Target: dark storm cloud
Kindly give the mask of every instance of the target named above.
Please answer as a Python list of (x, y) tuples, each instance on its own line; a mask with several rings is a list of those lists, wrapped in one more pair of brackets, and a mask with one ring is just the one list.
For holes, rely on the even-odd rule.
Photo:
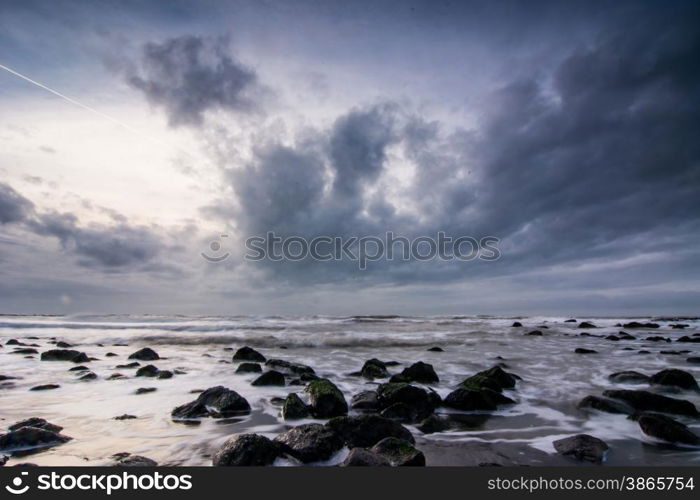
[(152, 263), (168, 246), (164, 239), (148, 228), (131, 226), (121, 217), (116, 218), (111, 214), (117, 224), (111, 226), (97, 225), (81, 226), (77, 217), (73, 213), (37, 212), (33, 203), (6, 184), (0, 184), (0, 223), (17, 225), (37, 235), (56, 237), (65, 250), (78, 257), (78, 265), (110, 271), (117, 271), (137, 268), (146, 269), (152, 268)]
[(22, 222), (26, 220), (32, 213), (34, 209), (33, 203), (18, 193), (10, 186), (0, 182), (0, 224), (6, 224)]
[[(318, 132), (314, 148), (270, 146), (256, 150), (255, 166), (231, 173), (232, 186), (241, 203), (241, 211), (233, 215), (249, 235), (275, 231), (282, 235), (371, 235), (390, 230), (412, 236), (445, 230), (449, 235), (496, 236), (503, 239), (504, 259), (487, 265), (375, 263), (373, 268), (384, 272), (368, 277), (348, 266), (316, 263), (310, 275), (308, 263), (266, 263), (278, 276), (300, 281), (331, 280), (349, 276), (382, 281), (460, 280), (467, 276), (519, 273), (585, 259), (622, 259), (675, 246), (697, 248), (700, 225), (700, 143), (696, 137), (700, 126), (700, 35), (697, 5), (680, 9), (636, 11), (634, 22), (607, 27), (592, 45), (575, 49), (552, 68), (537, 68), (537, 77), (514, 80), (492, 94), (480, 111), (480, 122), (474, 130), (447, 130), (443, 124), (415, 116), (395, 105), (380, 105), (351, 111), (338, 119), (329, 130)], [(388, 161), (388, 147), (398, 147), (417, 169), (413, 185), (407, 191), (413, 205), (422, 208), (418, 218), (399, 214), (385, 196), (386, 184), (375, 194), (369, 188), (381, 180)]]
[(222, 39), (215, 40), (194, 36), (182, 36), (169, 39), (161, 43), (148, 43), (143, 47), (138, 69), (132, 69), (128, 77), (129, 84), (143, 93), (151, 104), (164, 109), (172, 126), (201, 124), (207, 111), (215, 109), (245, 113), (256, 109), (257, 104), (251, 99), (250, 93), (258, 83), (255, 73), (230, 55), (227, 43)]

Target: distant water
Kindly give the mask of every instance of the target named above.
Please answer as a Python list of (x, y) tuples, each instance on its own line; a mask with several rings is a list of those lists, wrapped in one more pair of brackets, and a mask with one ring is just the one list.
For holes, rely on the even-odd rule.
[[(39, 352), (52, 348), (51, 337), (74, 344), (76, 349), (100, 360), (87, 364), (99, 379), (88, 382), (78, 381), (71, 363), (45, 362), (10, 353), (15, 346), (3, 345), (0, 374), (22, 378), (1, 383), (3, 427), (30, 416), (40, 416), (64, 427), (64, 433), (74, 438), (71, 442), (31, 456), (11, 459), (49, 465), (99, 465), (107, 462), (110, 455), (124, 451), (145, 455), (165, 465), (203, 465), (211, 463), (211, 455), (230, 434), (255, 431), (273, 437), (287, 428), (271, 398), (301, 391), (302, 387), (252, 387), (253, 374), (236, 376), (231, 350), (249, 344), (269, 358), (279, 358), (311, 365), (319, 376), (330, 378), (342, 389), (348, 402), (353, 394), (373, 388), (373, 383), (348, 375), (370, 358), (399, 361), (404, 366), (420, 360), (433, 365), (441, 380), (434, 388), (443, 398), (465, 377), (501, 362), (524, 379), (508, 395), (519, 404), (496, 412), (467, 419), (460, 430), (423, 436), (436, 441), (475, 441), (527, 445), (553, 454), (552, 440), (577, 433), (590, 433), (610, 443), (609, 464), (700, 465), (700, 450), (685, 450), (656, 444), (641, 434), (637, 424), (620, 415), (588, 414), (575, 408), (581, 398), (613, 387), (643, 389), (647, 386), (611, 384), (606, 377), (614, 371), (634, 370), (649, 374), (671, 367), (684, 369), (700, 380), (700, 365), (685, 362), (688, 356), (700, 356), (698, 343), (652, 342), (643, 339), (656, 334), (674, 339), (700, 331), (700, 320), (680, 320), (691, 326), (683, 331), (670, 329), (671, 318), (658, 320), (661, 329), (626, 330), (638, 340), (614, 342), (601, 338), (580, 336), (578, 325), (555, 317), (510, 318), (449, 316), (431, 317), (362, 316), (350, 317), (310, 316), (293, 317), (265, 316), (81, 316), (0, 316), (0, 343), (13, 339), (36, 345)], [(222, 384), (247, 398), (254, 412), (236, 423), (206, 420), (199, 426), (176, 424), (169, 419), (172, 408), (196, 398), (190, 391)], [(152, 346), (164, 359), (152, 363), (160, 368), (187, 372), (166, 380), (133, 377), (135, 369), (114, 369), (117, 364), (127, 363), (127, 355), (144, 346)], [(590, 333), (608, 335), (622, 330), (615, 324), (629, 322), (630, 318), (578, 318), (599, 326)], [(29, 387), (49, 383), (61, 384), (58, 390), (29, 393)], [(548, 326), (541, 338), (522, 335), (540, 325)], [(700, 395), (686, 392), (677, 395), (700, 406)], [(573, 352), (578, 346), (597, 350), (599, 355), (578, 355)], [(156, 393), (133, 395), (137, 387), (157, 387)], [(140, 417), (136, 420), (114, 421), (112, 417), (126, 413)], [(124, 380), (105, 380), (116, 371), (130, 377)], [(700, 422), (685, 421), (694, 431), (700, 433)], [(525, 328), (511, 328), (514, 319), (523, 323)], [(431, 346), (440, 346), (445, 352), (427, 352)], [(679, 356), (660, 352), (691, 350)], [(330, 462), (342, 460), (342, 452)], [(654, 318), (634, 318), (638, 321), (649, 321)]]

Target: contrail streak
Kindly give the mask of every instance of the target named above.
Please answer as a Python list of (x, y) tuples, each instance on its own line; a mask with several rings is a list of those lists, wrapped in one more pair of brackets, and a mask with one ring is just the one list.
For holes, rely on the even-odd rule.
[(118, 125), (142, 138), (145, 138), (162, 146), (172, 147), (162, 141), (146, 135), (126, 123), (119, 120), (96, 109), (82, 103), (22, 74), (0, 63), (0, 68), (22, 79), (23, 80), (49, 92), (70, 103), (86, 110), (117, 125)]

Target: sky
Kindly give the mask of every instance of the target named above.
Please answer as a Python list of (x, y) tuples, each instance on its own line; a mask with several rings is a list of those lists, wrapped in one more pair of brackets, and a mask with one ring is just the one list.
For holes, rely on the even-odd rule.
[[(700, 4), (694, 1), (544, 2), (488, 1), (72, 1), (3, 0), (0, 9), (0, 313), (298, 314), (699, 315), (700, 293)], [(443, 233), (449, 237), (498, 238), (498, 260), (378, 259), (362, 269), (352, 260), (246, 260), (246, 239), (271, 232), (282, 237), (382, 237), (388, 232), (413, 240)]]

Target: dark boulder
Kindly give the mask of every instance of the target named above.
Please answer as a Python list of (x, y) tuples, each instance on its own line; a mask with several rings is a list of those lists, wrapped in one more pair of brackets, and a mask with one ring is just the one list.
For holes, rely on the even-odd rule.
[(367, 410), (369, 411), (378, 409), (378, 397), (376, 391), (363, 391), (353, 396), (351, 400), (351, 407), (354, 409), (363, 410)]
[(136, 395), (140, 395), (150, 393), (157, 391), (157, 388), (153, 387), (141, 387), (136, 389), (135, 393)]
[(644, 374), (634, 371), (622, 371), (620, 372), (616, 372), (610, 375), (609, 375), (608, 379), (612, 382), (619, 383), (630, 383), (634, 384), (639, 383), (649, 383), (650, 377)]
[(664, 337), (660, 336), (650, 336), (645, 338), (646, 341), (657, 342), (667, 342), (667, 343), (671, 342), (671, 339), (669, 338)]
[(404, 369), (404, 370), (400, 373), (391, 377), (390, 382), (416, 382), (426, 384), (438, 383), (439, 379), (432, 365), (419, 361)]
[(250, 385), (257, 386), (285, 386), (285, 378), (283, 374), (274, 370), (271, 370), (264, 373), (254, 380)]
[(125, 369), (136, 368), (140, 366), (140, 363), (136, 362), (131, 362), (133, 363), (122, 364), (116, 365), (115, 368), (120, 369)]
[(429, 434), (442, 432), (448, 430), (452, 427), (448, 419), (442, 418), (435, 415), (431, 415), (422, 421), (416, 428), (425, 434)]
[(145, 347), (135, 352), (128, 356), (128, 359), (132, 359), (144, 361), (152, 361), (160, 359), (159, 355), (152, 349), (148, 347)]
[(271, 369), (273, 369), (288, 375), (298, 375), (302, 381), (308, 382), (317, 379), (317, 377), (313, 368), (309, 366), (280, 359), (271, 359), (264, 363)]
[(348, 405), (340, 389), (328, 379), (318, 379), (310, 383), (305, 390), (310, 396), (310, 404), (314, 417), (319, 418), (330, 418), (342, 415), (346, 415), (348, 411)]
[(603, 460), (606, 452), (609, 448), (605, 442), (592, 436), (585, 434), (580, 434), (573, 436), (557, 440), (553, 442), (554, 448), (559, 454), (583, 461), (600, 464)]
[(383, 417), (388, 418), (404, 423), (413, 423), (421, 420), (416, 409), (404, 403), (400, 402), (383, 409), (379, 414)]
[(368, 467), (391, 466), (390, 462), (385, 457), (364, 448), (352, 448), (345, 460), (340, 465), (340, 467), (345, 467), (364, 466)]
[(425, 466), (426, 462), (424, 454), (415, 448), (411, 442), (394, 437), (388, 437), (383, 439), (373, 446), (370, 451), (383, 456), (389, 461), (392, 466)]
[(90, 371), (88, 371), (80, 376), (78, 380), (85, 381), (89, 381), (97, 379), (97, 375), (94, 373)]
[(696, 337), (682, 336), (676, 340), (676, 342), (693, 343), (700, 343), (700, 337)]
[(381, 440), (387, 437), (396, 437), (414, 443), (415, 441), (411, 433), (407, 428), (395, 421), (376, 415), (364, 415), (337, 417), (328, 421), (326, 425), (342, 438), (345, 443), (351, 448), (358, 447), (371, 447)]
[(232, 359), (235, 361), (241, 361), (258, 362), (263, 363), (267, 360), (263, 355), (254, 349), (248, 346), (244, 346), (236, 351)]
[(686, 362), (696, 364), (700, 364), (700, 357), (688, 357), (686, 360)]
[(653, 385), (676, 387), (681, 389), (698, 391), (700, 389), (693, 375), (685, 371), (677, 369), (666, 369), (654, 374), (650, 379), (650, 383)]
[(385, 378), (390, 377), (386, 367), (385, 363), (377, 359), (373, 358), (365, 362), (362, 368), (359, 373), (359, 375), (367, 379), (371, 380)]
[(588, 322), (584, 321), (584, 322), (579, 323), (578, 328), (598, 328), (592, 323)]
[(543, 336), (543, 335), (542, 331), (538, 330), (534, 330), (523, 334), (526, 336)]
[(4, 434), (0, 435), (0, 451), (20, 449), (35, 448), (45, 448), (55, 446), (67, 442), (73, 438), (45, 429), (28, 426), (24, 426)]
[(652, 329), (659, 328), (660, 325), (655, 323), (643, 323), (635, 321), (623, 324), (624, 329), (625, 328), (631, 329), (642, 328), (648, 328)]
[(293, 428), (284, 433), (277, 436), (274, 441), (280, 444), (285, 452), (304, 463), (315, 462), (329, 459), (335, 453), (343, 447), (344, 442), (342, 438), (330, 428), (324, 425), (318, 424), (305, 424)]
[(427, 351), (430, 352), (445, 352), (443, 351), (445, 350), (438, 346), (433, 346), (435, 347), (428, 348)]
[(439, 402), (427, 391), (421, 388), (405, 383), (388, 383), (380, 385), (377, 389), (378, 407), (382, 410), (386, 409), (398, 403), (402, 403), (408, 406), (414, 410), (414, 417), (416, 421), (422, 420), (433, 413)]
[(23, 427), (32, 427), (46, 430), (51, 432), (58, 433), (64, 428), (49, 422), (42, 418), (37, 417), (33, 417), (18, 422), (8, 427), (8, 431), (15, 431)]
[(119, 420), (117, 421), (128, 420), (137, 419), (138, 417), (134, 415), (128, 414), (122, 414), (122, 415), (114, 417), (113, 416), (113, 420)]
[(171, 413), (173, 420), (189, 420), (207, 417), (220, 418), (224, 418), (246, 414), (250, 413), (250, 406), (246, 399), (234, 391), (221, 386), (217, 386), (208, 389), (202, 392), (195, 401), (176, 407)]
[(694, 433), (685, 425), (669, 417), (660, 414), (644, 412), (639, 415), (637, 419), (640, 427), (643, 433), (654, 438), (673, 443), (677, 443), (695, 446), (700, 445), (700, 437)]
[(310, 414), (310, 409), (301, 399), (296, 393), (290, 393), (284, 401), (281, 413), (284, 420), (294, 420), (307, 418)]
[(244, 362), (239, 365), (234, 373), (262, 373), (262, 369), (261, 364), (248, 362)]
[(172, 371), (168, 370), (159, 370), (157, 374), (157, 378), (160, 379), (169, 379), (173, 377), (174, 375)]
[(443, 405), (447, 407), (465, 411), (475, 411), (479, 410), (492, 411), (496, 410), (500, 404), (515, 404), (515, 401), (495, 391), (485, 388), (476, 390), (474, 389), (468, 389), (460, 387), (449, 394), (443, 401)]
[(568, 319), (563, 322), (565, 323), (575, 323), (578, 321), (575, 319)]
[(696, 416), (700, 415), (696, 407), (690, 401), (672, 398), (666, 396), (645, 391), (633, 390), (608, 390), (603, 392), (603, 396), (610, 398), (624, 401), (638, 411), (656, 411), (664, 413), (692, 416)]
[(60, 385), (56, 384), (41, 384), (43, 385), (34, 386), (28, 390), (33, 391), (39, 391), (52, 390), (56, 389), (60, 387)]
[(583, 409), (592, 409), (608, 413), (619, 414), (631, 414), (634, 409), (625, 403), (616, 400), (589, 395), (583, 398), (577, 405), (578, 408)]
[(523, 326), (521, 322), (516, 321), (510, 326), (515, 327), (521, 327)]
[(125, 452), (121, 452), (111, 456), (114, 461), (113, 466), (118, 467), (154, 467), (158, 466), (158, 462), (146, 457)]
[(590, 349), (584, 348), (576, 348), (574, 352), (578, 354), (596, 354), (599, 352), (598, 351)]
[(108, 381), (115, 380), (119, 380), (127, 378), (127, 377), (120, 373), (112, 373), (107, 379)]
[(281, 454), (281, 448), (279, 444), (263, 436), (256, 434), (239, 434), (228, 439), (220, 449), (213, 455), (212, 464), (215, 466), (264, 466), (271, 465)]
[(66, 349), (54, 349), (41, 353), (41, 361), (68, 361), (78, 363), (88, 362), (90, 360), (85, 353), (74, 350)]
[(495, 391), (500, 392), (504, 389), (510, 389), (515, 387), (517, 381), (516, 376), (503, 370), (500, 366), (495, 366), (491, 368), (477, 373), (461, 382), (460, 387), (474, 390), (489, 389)]
[(621, 338), (615, 335), (609, 335), (605, 337), (606, 340), (613, 341), (620, 341), (621, 339)]
[(154, 377), (158, 376), (160, 370), (156, 366), (152, 365), (147, 365), (140, 368), (136, 371), (136, 377)]

